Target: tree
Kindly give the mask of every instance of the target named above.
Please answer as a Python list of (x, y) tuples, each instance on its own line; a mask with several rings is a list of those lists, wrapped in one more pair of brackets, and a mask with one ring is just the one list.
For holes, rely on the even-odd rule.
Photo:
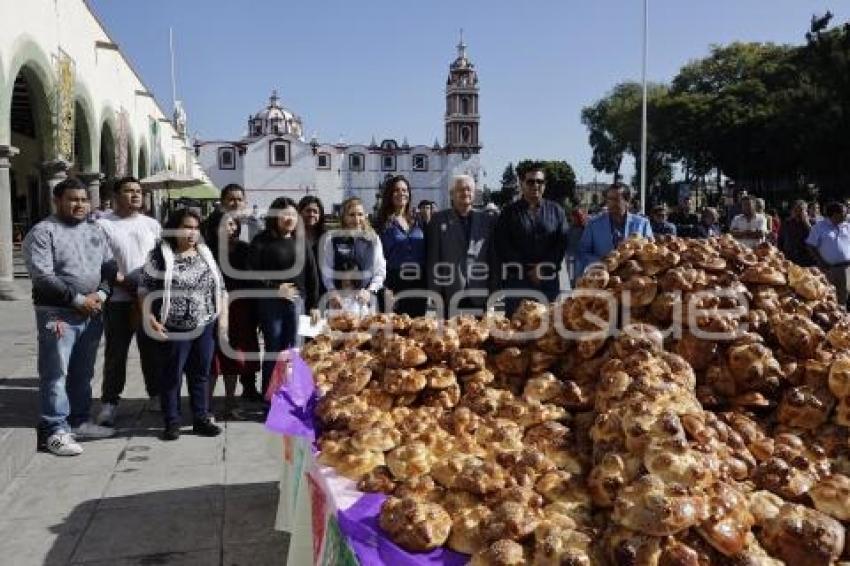
[(519, 162), (516, 167), (516, 171), (517, 175), (521, 181), (525, 173), (532, 168), (542, 168), (544, 172), (546, 180), (546, 189), (544, 196), (549, 199), (557, 202), (562, 205), (566, 205), (566, 200), (575, 200), (576, 178), (573, 168), (565, 161), (542, 161), (526, 159)]
[(513, 201), (518, 192), (518, 187), (517, 176), (512, 163), (509, 163), (506, 167), (502, 175), (501, 182), (501, 187), (499, 192), (492, 195), (493, 202), (500, 206), (504, 205)]
[[(624, 155), (629, 153), (638, 163), (641, 152), (642, 85), (635, 82), (625, 82), (617, 85), (604, 97), (592, 105), (582, 110), (582, 123), (588, 128), (590, 145), (593, 149), (592, 164), (597, 171), (618, 175)], [(655, 128), (660, 122), (660, 108), (668, 93), (668, 86), (659, 84), (649, 84), (647, 90), (648, 133), (647, 150), (647, 160), (651, 165), (648, 169), (647, 182), (649, 186), (666, 181), (672, 158), (666, 143)]]

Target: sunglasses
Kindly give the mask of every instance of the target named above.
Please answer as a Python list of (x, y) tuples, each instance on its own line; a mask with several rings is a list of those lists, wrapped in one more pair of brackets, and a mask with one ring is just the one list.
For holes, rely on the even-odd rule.
[(529, 179), (524, 182), (528, 185), (535, 185), (542, 186), (545, 184), (545, 180), (541, 179)]

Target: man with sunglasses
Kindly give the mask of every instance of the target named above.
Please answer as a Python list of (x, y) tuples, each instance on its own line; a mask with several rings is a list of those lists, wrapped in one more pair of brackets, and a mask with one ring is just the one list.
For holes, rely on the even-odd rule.
[(585, 229), (579, 244), (579, 251), (576, 269), (576, 273), (579, 277), (589, 265), (598, 261), (608, 253), (617, 247), (622, 240), (634, 235), (638, 235), (647, 238), (653, 238), (653, 231), (647, 218), (628, 212), (631, 195), (630, 189), (624, 185), (617, 183), (609, 187), (606, 192), (606, 203), (607, 209), (590, 220)]
[[(506, 206), (501, 213), (495, 229), (494, 249), (500, 263), (499, 276), (502, 289), (510, 291), (534, 291), (542, 294), (548, 301), (553, 301), (560, 292), (559, 273), (566, 249), (568, 225), (564, 211), (556, 202), (543, 198), (545, 190), (545, 175), (541, 165), (534, 165), (522, 173), (522, 198)], [(505, 297), (505, 315), (510, 317), (524, 297), (518, 293)]]

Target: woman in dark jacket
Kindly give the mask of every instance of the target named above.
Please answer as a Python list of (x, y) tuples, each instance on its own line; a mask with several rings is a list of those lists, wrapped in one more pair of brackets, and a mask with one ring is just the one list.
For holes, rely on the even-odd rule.
[[(425, 264), (426, 256), (425, 237), (422, 227), (412, 214), (410, 208), (410, 184), (404, 176), (398, 175), (387, 180), (382, 195), (381, 206), (377, 217), (376, 230), (380, 237), (387, 268), (387, 274), (385, 282), (385, 300), (395, 293), (412, 290), (425, 290)], [(424, 315), (427, 309), (427, 298), (423, 296), (406, 298), (394, 301), (393, 311), (397, 313), (405, 313), (415, 317)]]
[[(313, 195), (306, 195), (299, 202), (297, 207), (303, 223), (306, 237), (311, 246), (317, 264), (321, 261), (320, 254), (318, 247), (322, 239), (326, 232), (325, 221), (325, 211), (322, 201), (317, 197)], [(320, 276), (319, 281), (319, 298), (327, 291)]]
[(295, 345), (298, 316), (315, 308), (319, 292), (317, 268), (313, 252), (307, 239), (294, 201), (286, 197), (278, 197), (272, 204), (266, 216), (265, 229), (253, 239), (250, 246), (249, 268), (257, 273), (259, 287), (267, 292), (267, 296), (258, 300), (257, 304), (260, 327), (264, 340), (264, 353), (262, 366), (263, 390), (266, 394), (279, 353)]
[[(242, 382), (246, 394), (256, 394), (255, 375), (260, 370), (256, 311), (253, 299), (234, 297), (233, 293), (251, 289), (255, 286), (254, 282), (243, 277), (247, 274), (250, 245), (240, 239), (241, 225), (239, 218), (232, 214), (216, 211), (208, 218), (205, 239), (220, 268), (230, 298), (226, 342), (220, 336), (216, 343), (216, 351), (211, 372), (210, 395), (211, 401), (218, 375), (222, 375), (225, 389), (225, 418), (239, 418), (239, 413), (235, 393), (238, 379)], [(248, 390), (253, 384), (253, 391)]]

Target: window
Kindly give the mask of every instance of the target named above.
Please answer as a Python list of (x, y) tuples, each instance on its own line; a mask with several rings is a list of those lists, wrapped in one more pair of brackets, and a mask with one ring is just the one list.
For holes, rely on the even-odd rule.
[(349, 155), (349, 169), (353, 171), (363, 171), (365, 166), (365, 162), (363, 154), (356, 153)]
[(381, 144), (381, 148), (386, 151), (393, 151), (398, 148), (397, 147), (397, 143), (393, 140), (389, 139), (387, 140), (383, 140)]
[(257, 136), (262, 135), (262, 121), (260, 120), (255, 120), (253, 124), (253, 135)]
[(290, 166), (290, 151), (289, 142), (284, 140), (274, 140), (270, 142), (270, 160), (269, 162), (270, 166)]
[(319, 153), (317, 156), (317, 169), (331, 169), (331, 156), (327, 153)]
[(464, 97), (462, 98), (461, 99), (461, 114), (466, 115), (470, 114), (469, 110), (470, 104), (469, 98), (465, 97)]
[(471, 137), (471, 128), (468, 126), (463, 126), (461, 129), (461, 142), (465, 144), (466, 144), (470, 143)]
[(233, 147), (223, 147), (218, 149), (218, 168), (221, 170), (231, 170), (235, 169), (235, 152)]
[(396, 160), (395, 156), (390, 155), (386, 155), (382, 157), (382, 171), (396, 171)]
[(418, 154), (413, 156), (413, 171), (428, 171), (428, 158), (426, 155)]

